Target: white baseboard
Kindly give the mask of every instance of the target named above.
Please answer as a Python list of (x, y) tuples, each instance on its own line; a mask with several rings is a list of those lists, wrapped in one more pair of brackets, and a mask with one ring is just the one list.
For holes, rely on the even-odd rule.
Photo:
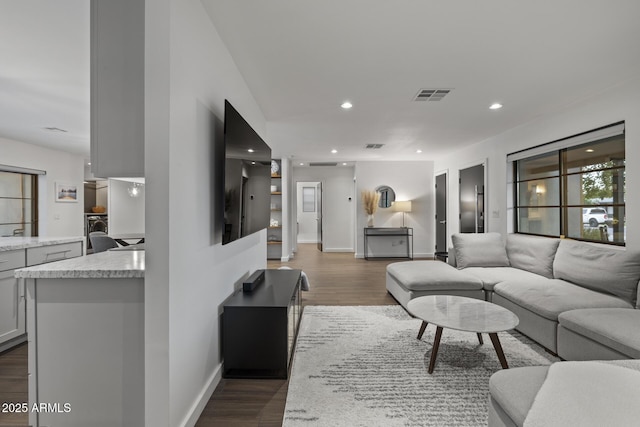
[(354, 249), (352, 248), (329, 248), (323, 247), (323, 252), (329, 252), (342, 253), (347, 252), (345, 253), (354, 252)]
[(210, 399), (214, 391), (221, 379), (221, 373), (222, 365), (220, 364), (212, 374), (199, 394), (196, 400), (191, 407), (189, 411), (185, 416), (183, 420), (179, 425), (183, 427), (194, 427)]
[[(434, 257), (434, 253), (414, 253), (414, 259), (433, 259)], [(357, 253), (356, 252), (355, 257), (356, 258), (364, 259), (364, 254), (362, 253)], [(381, 257), (382, 259), (382, 255), (377, 255), (377, 257)], [(401, 259), (403, 258), (398, 258), (399, 261), (403, 260)], [(397, 256), (397, 254), (393, 254), (392, 256)], [(371, 255), (370, 258), (374, 258)]]
[(0, 352), (2, 352), (20, 344), (27, 341), (27, 337), (26, 334), (19, 337), (14, 338), (1, 345), (0, 346)]
[(298, 238), (297, 243), (306, 244), (317, 244), (317, 240), (315, 239), (310, 240), (304, 239), (299, 239)]

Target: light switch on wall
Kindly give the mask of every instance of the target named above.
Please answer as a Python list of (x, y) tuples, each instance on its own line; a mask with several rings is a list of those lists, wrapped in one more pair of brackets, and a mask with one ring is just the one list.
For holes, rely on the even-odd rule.
[(56, 220), (60, 220), (60, 214), (54, 214), (53, 219)]
[(498, 210), (492, 210), (492, 218), (500, 218), (500, 211)]

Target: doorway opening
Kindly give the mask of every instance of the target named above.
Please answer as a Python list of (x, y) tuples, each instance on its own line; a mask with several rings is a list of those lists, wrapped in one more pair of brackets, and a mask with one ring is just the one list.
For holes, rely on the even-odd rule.
[(435, 181), (435, 228), (436, 232), (435, 251), (435, 258), (441, 258), (446, 257), (448, 249), (447, 214), (447, 173), (445, 172), (436, 176)]
[(459, 170), (459, 195), (460, 233), (485, 233), (485, 164), (483, 163), (468, 168)]
[(322, 218), (322, 183), (318, 181), (304, 181), (296, 183), (296, 207), (297, 229), (296, 243), (313, 243), (317, 245), (318, 250), (323, 251)]

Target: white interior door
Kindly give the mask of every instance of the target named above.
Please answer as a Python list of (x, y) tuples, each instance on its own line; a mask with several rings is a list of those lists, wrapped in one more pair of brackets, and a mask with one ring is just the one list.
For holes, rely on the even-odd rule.
[(297, 214), (298, 232), (297, 243), (318, 243), (317, 226), (317, 206), (316, 193), (319, 182), (316, 181), (312, 182), (297, 182)]

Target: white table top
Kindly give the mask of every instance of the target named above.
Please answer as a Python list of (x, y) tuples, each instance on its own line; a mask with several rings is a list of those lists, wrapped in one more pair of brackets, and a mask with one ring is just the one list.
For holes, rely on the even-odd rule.
[(134, 251), (106, 251), (98, 253), (24, 268), (16, 270), (15, 277), (19, 278), (42, 279), (69, 279), (100, 278), (144, 278), (145, 272), (145, 251), (141, 250)]
[(51, 245), (68, 243), (79, 242), (83, 242), (85, 238), (81, 236), (73, 237), (34, 237), (12, 236), (10, 237), (0, 237), (0, 251), (6, 251)]
[(518, 325), (519, 319), (515, 314), (505, 308), (492, 303), (477, 299), (464, 297), (444, 295), (422, 296), (411, 300), (408, 304), (408, 309), (411, 314), (431, 324), (445, 328), (478, 333), (493, 333), (513, 329)]

